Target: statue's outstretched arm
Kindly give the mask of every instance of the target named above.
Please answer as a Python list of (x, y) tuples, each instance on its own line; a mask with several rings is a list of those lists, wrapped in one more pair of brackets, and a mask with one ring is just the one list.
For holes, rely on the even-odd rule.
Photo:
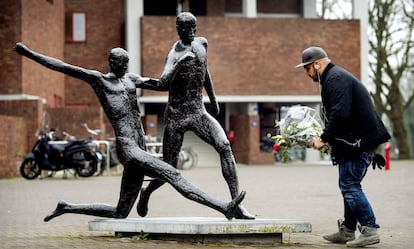
[(60, 72), (79, 79), (89, 82), (94, 81), (92, 80), (101, 74), (97, 71), (89, 70), (76, 66), (66, 63), (58, 59), (41, 54), (31, 50), (27, 46), (20, 42), (15, 44), (14, 50), (21, 55), (26, 57), (52, 70)]
[(145, 77), (137, 76), (138, 77), (136, 85), (137, 88), (147, 89), (159, 91), (168, 91), (168, 88), (165, 87), (159, 84), (159, 80), (157, 79)]

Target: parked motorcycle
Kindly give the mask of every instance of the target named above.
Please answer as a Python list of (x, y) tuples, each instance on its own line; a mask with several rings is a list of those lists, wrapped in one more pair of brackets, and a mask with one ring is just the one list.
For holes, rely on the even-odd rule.
[(20, 168), (20, 172), (23, 177), (27, 179), (34, 179), (40, 175), (42, 170), (46, 170), (54, 172), (70, 169), (74, 169), (77, 175), (84, 177), (92, 176), (96, 172), (98, 160), (94, 151), (94, 147), (89, 139), (81, 140), (59, 141), (54, 138), (54, 129), (46, 133), (42, 133), (38, 134), (38, 139), (30, 153), (26, 154)]

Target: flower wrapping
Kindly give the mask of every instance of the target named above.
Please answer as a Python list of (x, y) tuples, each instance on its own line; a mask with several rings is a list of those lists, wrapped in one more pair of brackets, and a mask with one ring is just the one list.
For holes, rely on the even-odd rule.
[[(277, 153), (281, 153), (283, 161), (288, 162), (289, 158), (288, 150), (295, 146), (299, 147), (312, 148), (312, 140), (316, 137), (318, 137), (322, 134), (324, 126), (319, 114), (312, 108), (305, 106), (297, 105), (289, 108), (285, 117), (279, 121), (275, 121), (276, 125), (275, 126), (279, 131), (279, 135), (273, 136), (272, 138), (275, 142), (274, 149)], [(327, 145), (320, 150), (325, 153), (329, 153), (329, 146)]]

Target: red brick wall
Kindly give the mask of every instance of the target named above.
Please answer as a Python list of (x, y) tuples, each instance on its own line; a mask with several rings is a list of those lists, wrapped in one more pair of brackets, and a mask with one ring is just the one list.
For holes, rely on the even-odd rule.
[(230, 116), (230, 126), (235, 132), (235, 141), (232, 145), (233, 152), (237, 163), (250, 164), (274, 164), (274, 159), (273, 154), (269, 153), (264, 153), (260, 152), (259, 140), (260, 132), (260, 120), (258, 115), (239, 115), (235, 116)]
[[(42, 53), (62, 59), (63, 57), (63, 0), (46, 1), (44, 0), (5, 0), (0, 2), (0, 8), (3, 12), (0, 16), (2, 27), (0, 30), (0, 49), (2, 52), (2, 58), (0, 61), (0, 65), (2, 69), (0, 73), (0, 94), (27, 94), (40, 96), (46, 99), (49, 105), (54, 106), (61, 104), (64, 100), (64, 75), (57, 73), (52, 73), (47, 69), (31, 61), (20, 56), (12, 50), (16, 42), (22, 41), (30, 47)], [(56, 99), (63, 99), (59, 102), (54, 100)]]
[[(108, 0), (89, 0), (87, 1), (65, 0), (65, 12), (82, 11), (86, 13), (86, 42), (82, 43), (65, 43), (65, 58), (66, 62), (86, 68), (100, 71), (104, 73), (109, 71), (108, 60), (108, 56), (111, 49), (115, 47), (124, 47), (124, 30), (125, 8), (123, 0), (118, 1)], [(67, 76), (65, 80), (66, 84), (66, 105), (73, 105), (100, 106), (99, 102), (92, 89), (89, 85), (79, 80)]]
[[(197, 35), (206, 37), (209, 41), (208, 64), (217, 95), (319, 95), (319, 88), (306, 75), (303, 69), (297, 69), (293, 67), (301, 62), (301, 51), (310, 45), (318, 45), (324, 47), (332, 61), (342, 66), (359, 77), (360, 73), (360, 46), (359, 21), (355, 20), (287, 19), (259, 18), (255, 19), (245, 18), (205, 17), (198, 17), (198, 31)], [(178, 38), (175, 26), (175, 17), (164, 17), (144, 16), (142, 20), (142, 30), (143, 36), (142, 45), (143, 75), (158, 78), (161, 74), (166, 57), (172, 45)], [(144, 96), (165, 95), (159, 92), (144, 90)]]
[(226, 2), (226, 0), (215, 0), (213, 1), (207, 1), (206, 4), (206, 9), (207, 7), (206, 14), (208, 16), (224, 16), (225, 12)]
[(80, 139), (82, 138), (86, 138), (90, 136), (87, 131), (81, 124), (86, 123), (90, 129), (100, 129), (103, 133), (99, 136), (93, 137), (96, 139), (104, 139), (106, 131), (102, 121), (103, 119), (103, 111), (101, 107), (90, 107), (88, 108), (48, 108), (46, 112), (50, 118), (49, 127), (57, 129), (57, 135), (61, 136), (63, 130), (74, 136)]
[(30, 151), (37, 138), (35, 137), (35, 133), (41, 128), (42, 124), (47, 118), (43, 115), (43, 105), (41, 100), (16, 100), (12, 101), (0, 101), (0, 115), (3, 115), (17, 117), (23, 117), (26, 124), (26, 137), (27, 145), (26, 143), (25, 153)]
[(20, 162), (22, 161), (23, 157), (26, 152), (26, 125), (23, 117), (16, 117), (6, 116), (0, 115), (0, 122), (1, 126), (0, 133), (0, 178), (15, 176), (19, 175), (18, 167)]
[(21, 20), (20, 18), (21, 12), (20, 5), (20, 1), (12, 0), (2, 0), (0, 3), (1, 14), (0, 15), (0, 49), (1, 53), (0, 66), (1, 70), (0, 71), (0, 94), (16, 94), (22, 92), (21, 71), (21, 59), (12, 49), (16, 41), (21, 40), (20, 27)]
[[(21, 41), (31, 48), (39, 52), (56, 58), (63, 59), (64, 55), (63, 39), (64, 25), (64, 7), (63, 0), (46, 1), (44, 0), (20, 0), (21, 4)], [(58, 106), (64, 102), (64, 77), (61, 73), (53, 72), (46, 68), (37, 64), (31, 60), (23, 59), (22, 64), (22, 93), (40, 96), (46, 99), (48, 104), (53, 107)], [(21, 60), (17, 54), (15, 54), (15, 60)], [(56, 99), (62, 99), (62, 101), (56, 101)]]

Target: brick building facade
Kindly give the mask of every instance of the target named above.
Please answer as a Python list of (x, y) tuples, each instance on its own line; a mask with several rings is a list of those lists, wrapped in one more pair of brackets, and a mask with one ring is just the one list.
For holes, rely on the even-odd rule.
[[(214, 83), (215, 91), (218, 96), (275, 96), (319, 95), (319, 89), (317, 85), (312, 85), (303, 72), (293, 67), (300, 62), (302, 50), (312, 44), (320, 45), (325, 49), (334, 62), (345, 67), (359, 78), (360, 58), (357, 54), (359, 50), (359, 22), (355, 20), (347, 21), (340, 20), (302, 19), (281, 19), (259, 18), (254, 19), (242, 18), (210, 17), (197, 17), (197, 35), (206, 37), (208, 41), (208, 67)], [(143, 16), (142, 21), (142, 33), (144, 38), (142, 42), (142, 74), (149, 77), (158, 77), (162, 71), (167, 53), (172, 45), (178, 38), (175, 29), (175, 17), (163, 17)], [(145, 90), (143, 96), (159, 96), (160, 92)], [(318, 29), (322, 32), (314, 32)], [(322, 38), (321, 33), (325, 34)]]
[[(248, 164), (261, 163), (271, 163), (273, 159), (271, 153), (260, 153), (259, 146), (260, 139), (268, 133), (275, 135), (274, 120), (279, 118), (280, 107), (295, 104), (316, 105), (319, 101), (319, 87), (306, 77), (302, 69), (297, 69), (293, 66), (299, 63), (302, 50), (312, 44), (324, 47), (332, 60), (359, 76), (360, 60), (359, 56), (353, 56), (359, 52), (359, 22), (355, 20), (348, 21), (294, 18), (253, 18), (214, 16), (202, 16), (197, 18), (197, 35), (206, 37), (208, 41), (208, 64), (218, 101), (222, 104), (220, 121), (226, 130), (234, 130), (237, 138), (233, 146), (237, 161)], [(166, 55), (172, 45), (178, 38), (175, 29), (175, 17), (143, 16), (141, 25), (143, 37), (142, 44), (142, 74), (148, 77), (158, 77), (162, 71)], [(161, 108), (150, 108), (154, 105), (163, 105), (168, 93), (144, 90), (141, 102), (147, 104), (146, 114), (159, 114)], [(257, 122), (250, 121), (251, 125), (240, 125), (239, 120), (251, 120), (257, 120)], [(249, 113), (249, 106), (258, 109), (256, 113)], [(321, 38), (321, 33), (314, 30), (321, 30), (326, 35)], [(233, 115), (245, 117), (231, 119)], [(306, 97), (315, 97), (311, 100), (306, 100)], [(250, 149), (240, 149), (248, 145)], [(163, 122), (161, 117), (158, 122)], [(248, 130), (248, 135), (243, 135)]]
[(1, 82), (0, 87), (0, 94), (23, 94), (37, 96), (44, 98), (47, 103), (53, 107), (58, 107), (63, 105), (64, 101), (64, 76), (58, 73), (54, 73), (47, 69), (41, 68), (33, 62), (25, 59), (15, 53), (12, 49), (15, 43), (19, 41), (23, 41), (30, 46), (35, 46), (38, 51), (60, 59), (64, 59), (64, 44), (63, 40), (64, 20), (64, 6), (63, 1), (38, 1), (23, 0), (19, 1), (9, 0), (0, 1), (0, 6), (2, 10), (2, 14), (0, 15), (2, 27), (0, 33), (0, 49), (2, 52), (1, 65), (3, 69), (0, 73)]
[[(158, 78), (162, 70), (166, 56), (171, 46), (178, 38), (175, 28), (175, 3), (156, 5), (159, 0), (143, 1), (143, 15), (138, 23), (126, 23), (126, 16), (129, 0), (120, 1), (104, 0), (3, 0), (0, 4), (1, 12), (0, 48), (2, 52), (0, 63), (3, 69), (0, 73), (0, 115), (23, 117), (26, 124), (26, 153), (34, 143), (34, 134), (39, 128), (54, 127), (80, 137), (86, 136), (84, 129), (79, 124), (82, 120), (94, 128), (100, 128), (108, 136), (112, 136), (112, 130), (91, 88), (85, 83), (44, 68), (16, 54), (12, 49), (16, 41), (22, 41), (32, 49), (75, 65), (104, 72), (109, 70), (107, 59), (110, 49), (114, 47), (126, 47), (126, 25), (136, 25), (136, 32), (140, 34), (139, 49), (141, 53), (139, 73), (145, 76)], [(306, 77), (303, 71), (293, 67), (299, 62), (302, 50), (311, 44), (324, 47), (334, 62), (346, 68), (358, 77), (360, 73), (360, 25), (358, 20), (325, 20), (304, 18), (304, 1), (283, 0), (279, 1), (257, 0), (257, 18), (243, 18), (242, 0), (205, 0), (203, 6), (193, 6), (191, 1), (182, 1), (188, 5), (179, 7), (184, 10), (193, 8), (198, 20), (197, 35), (206, 37), (209, 43), (208, 54), (208, 64), (222, 112), (218, 119), (225, 129), (234, 129), (238, 135), (233, 147), (238, 163), (272, 163), (272, 155), (260, 153), (259, 146), (260, 137), (269, 132), (282, 106), (300, 103), (313, 105), (318, 103), (319, 88)], [(164, 92), (142, 91), (141, 103), (145, 111), (143, 118), (147, 133), (162, 137), (162, 113), (167, 99)], [(70, 13), (84, 13), (86, 22), (85, 30), (86, 38), (82, 42), (66, 41), (65, 36), (65, 21)], [(158, 15), (162, 12), (174, 14)]]

